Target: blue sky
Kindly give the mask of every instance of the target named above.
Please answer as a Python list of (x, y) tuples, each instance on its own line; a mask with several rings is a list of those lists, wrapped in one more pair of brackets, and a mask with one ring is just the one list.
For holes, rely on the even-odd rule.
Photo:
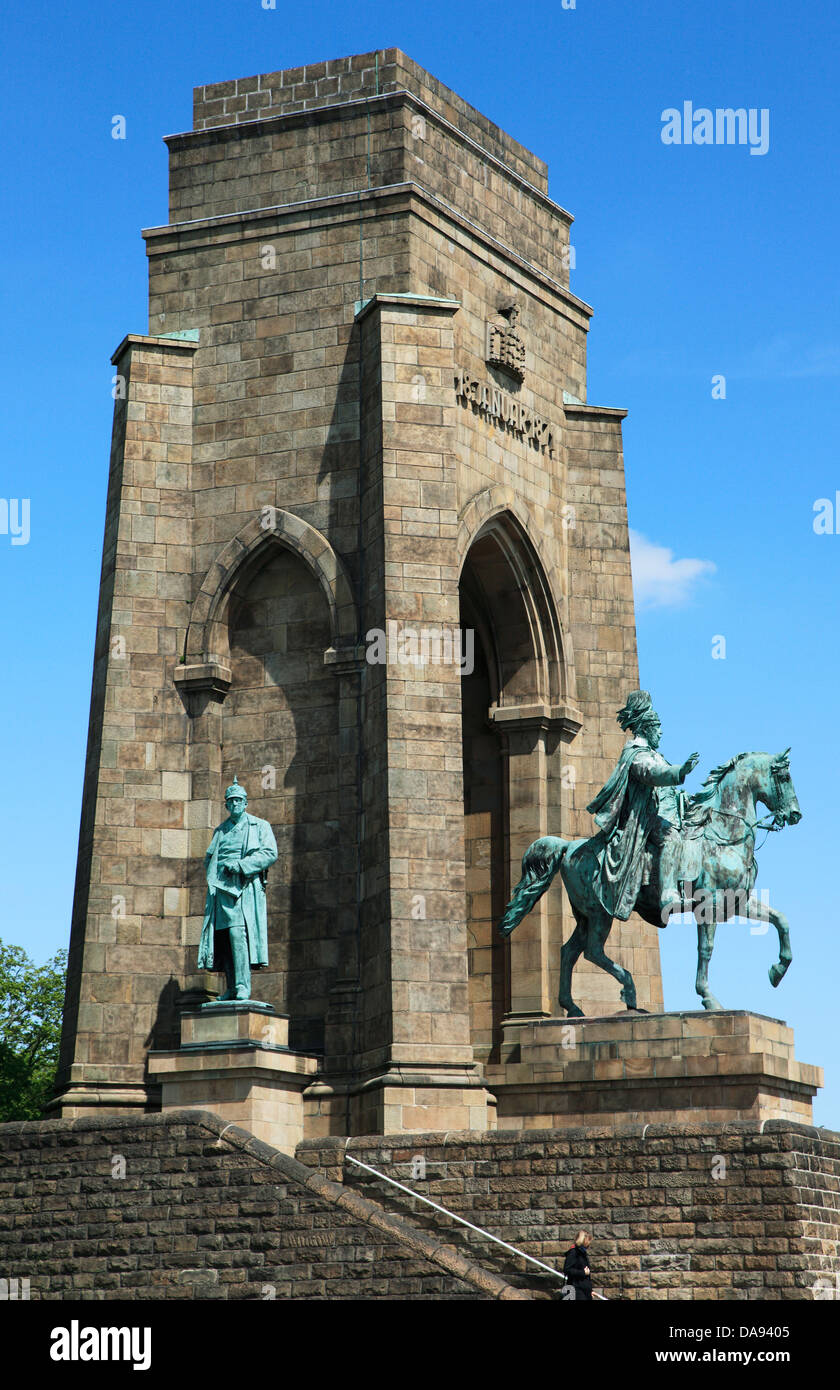
[[(630, 523), (636, 533), (641, 675), (664, 719), (663, 752), (675, 762), (700, 749), (700, 774), (739, 750), (793, 748), (791, 767), (804, 821), (770, 840), (759, 857), (759, 883), (790, 918), (795, 963), (777, 992), (766, 979), (774, 942), (737, 923), (719, 929), (711, 981), (722, 1003), (782, 1017), (795, 1026), (799, 1058), (826, 1066), (826, 1090), (815, 1106), (816, 1122), (840, 1129), (840, 1049), (834, 1024), (840, 958), (830, 867), (837, 861), (840, 534), (815, 534), (813, 504), (840, 489), (835, 413), (840, 375), (836, 62), (840, 13), (833, 3), (730, 0), (694, 5), (578, 0), (573, 10), (543, 0), (519, 10), (493, 1), (466, 12), (448, 2), (262, 7), (260, 0), (191, 0), (36, 7), (10, 0), (0, 21), (7, 67), (1, 89), (6, 206), (0, 229), (4, 276), (2, 496), (31, 499), (31, 535), (25, 546), (0, 533), (4, 678), (0, 696), (7, 788), (14, 789), (14, 814), (0, 856), (5, 895), (2, 935), (42, 959), (67, 941), (75, 865), (112, 410), (109, 355), (126, 332), (147, 329), (145, 254), (139, 229), (166, 221), (167, 165), (162, 135), (190, 128), (192, 86), (396, 44), (550, 163), (550, 195), (575, 215), (573, 290), (596, 308), (590, 340), (589, 400), (628, 408), (625, 443)], [(745, 145), (663, 145), (661, 112), (688, 100), (696, 107), (769, 110), (769, 150), (756, 157)], [(677, 924), (661, 936), (667, 1008), (694, 1007), (695, 932)], [(116, 114), (126, 119), (126, 140), (110, 138)], [(725, 376), (726, 399), (713, 399), (712, 378)], [(713, 639), (726, 638), (726, 659), (713, 659)]]

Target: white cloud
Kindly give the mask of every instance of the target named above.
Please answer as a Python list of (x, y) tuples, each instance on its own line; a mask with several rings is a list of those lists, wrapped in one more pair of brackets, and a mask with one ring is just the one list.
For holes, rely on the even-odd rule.
[(690, 599), (698, 582), (716, 571), (715, 563), (707, 560), (689, 558), (677, 559), (669, 548), (655, 544), (639, 533), (630, 529), (630, 542), (634, 595), (638, 607), (670, 607), (682, 605)]
[(736, 362), (730, 374), (733, 378), (740, 376), (762, 380), (791, 379), (814, 377), (834, 377), (840, 374), (840, 348), (837, 344), (825, 342), (812, 343), (802, 334), (778, 334), (763, 343), (758, 344), (748, 353), (740, 370)]

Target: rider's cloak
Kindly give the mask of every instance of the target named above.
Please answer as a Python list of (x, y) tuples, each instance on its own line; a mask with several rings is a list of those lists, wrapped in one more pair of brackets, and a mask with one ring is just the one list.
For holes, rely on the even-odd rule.
[[(657, 788), (673, 787), (679, 780), (679, 768), (670, 764), (639, 735), (625, 744), (614, 772), (587, 808), (593, 815), (599, 830), (588, 842), (589, 852), (595, 854), (597, 865), (593, 886), (597, 897), (607, 912), (615, 919), (627, 920), (633, 910), (643, 882), (645, 846), (663, 813), (670, 820), (670, 805), (661, 804)], [(673, 800), (673, 793), (666, 793), (662, 800)]]

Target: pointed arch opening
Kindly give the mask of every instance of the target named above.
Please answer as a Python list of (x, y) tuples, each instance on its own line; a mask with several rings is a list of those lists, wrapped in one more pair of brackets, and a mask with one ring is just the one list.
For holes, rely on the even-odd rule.
[[(257, 515), (224, 547), (210, 567), (192, 608), (181, 667), (174, 674), (190, 713), (189, 758), (194, 797), (208, 806), (208, 833), (223, 811), (223, 789), (236, 775), (248, 792), (248, 810), (272, 824), (279, 857), (267, 874), (269, 966), (254, 977), (255, 994), (289, 1016), (289, 1045), (307, 1054), (323, 1053), (330, 992), (337, 979), (339, 943), (336, 927), (353, 907), (354, 877), (341, 858), (343, 799), (347, 778), (343, 765), (340, 732), (340, 687), (334, 657), (354, 647), (356, 636), (355, 604), (344, 565), (317, 529), (281, 509)], [(197, 903), (204, 900), (203, 865), (195, 864), (193, 885)]]
[[(546, 764), (558, 736), (559, 720), (551, 714), (564, 707), (570, 684), (557, 607), (544, 567), (520, 519), (509, 508), (501, 508), (480, 523), (465, 552), (460, 581), (461, 626), (473, 630), (474, 669), (462, 678), (462, 730), (469, 983), (472, 1043), (478, 1059), (491, 1064), (500, 1060), (503, 1022), (522, 997), (522, 982), (512, 979), (510, 944), (501, 941), (496, 929), (510, 892), (512, 877), (525, 846), (542, 833), (547, 814)], [(535, 997), (532, 1013), (541, 1013), (542, 986), (528, 985)]]

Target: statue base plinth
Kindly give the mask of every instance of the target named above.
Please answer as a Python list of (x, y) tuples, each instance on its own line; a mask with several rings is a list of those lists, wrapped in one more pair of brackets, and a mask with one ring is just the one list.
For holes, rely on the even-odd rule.
[(360, 1078), (325, 1073), (306, 1091), (305, 1099), (307, 1139), (332, 1135), (393, 1134), (475, 1130), (483, 1133), (495, 1127), (495, 1100), (485, 1082), (480, 1068), (473, 1063), (454, 1058), (450, 1061), (414, 1060), (406, 1048), (408, 1055), (394, 1058)]
[(658, 1123), (690, 1123), (784, 1119), (812, 1125), (812, 1098), (823, 1083), (822, 1069), (795, 1060), (793, 1030), (779, 1020), (744, 1011), (643, 1014), (627, 1011), (609, 1016), (534, 1020), (505, 1030), (506, 1063), (486, 1068), (486, 1082), (497, 1098), (499, 1128), (532, 1129)]
[(288, 1049), (288, 1018), (262, 1002), (248, 1001), (217, 1001), (181, 1012), (182, 1041), (179, 1050), (149, 1052), (148, 1059), (149, 1074), (161, 1087), (161, 1110), (200, 1109), (213, 1111), (229, 1123), (237, 1124), (270, 1145), (292, 1155), (304, 1136), (303, 1093), (319, 1068), (319, 1059)]

